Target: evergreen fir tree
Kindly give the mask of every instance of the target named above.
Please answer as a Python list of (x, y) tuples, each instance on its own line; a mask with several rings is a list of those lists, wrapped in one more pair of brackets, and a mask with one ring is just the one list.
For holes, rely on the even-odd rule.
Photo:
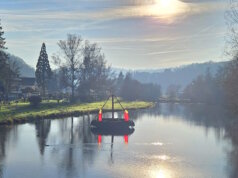
[(36, 81), (42, 92), (42, 95), (45, 96), (45, 94), (47, 86), (47, 81), (50, 79), (51, 75), (51, 70), (46, 49), (45, 43), (43, 43), (41, 49), (36, 68), (35, 77), (36, 75)]

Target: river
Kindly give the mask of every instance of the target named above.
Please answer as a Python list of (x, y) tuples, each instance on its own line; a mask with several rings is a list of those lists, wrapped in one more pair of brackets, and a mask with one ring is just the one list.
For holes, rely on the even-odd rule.
[[(130, 112), (130, 119), (133, 119), (135, 123), (135, 130), (130, 136), (103, 136), (94, 135), (90, 129), (90, 121), (96, 118), (96, 115), (88, 115), (77, 117), (70, 117), (62, 119), (47, 120), (10, 126), (0, 126), (0, 177), (7, 178), (40, 178), (44, 177), (57, 178), (95, 177), (99, 178), (124, 177), (130, 177), (143, 178), (147, 177), (164, 178), (238, 178), (238, 122), (228, 114), (221, 108), (199, 104), (189, 104), (185, 105), (177, 104), (161, 104), (153, 108)], [(122, 113), (116, 113), (116, 116), (120, 117)]]

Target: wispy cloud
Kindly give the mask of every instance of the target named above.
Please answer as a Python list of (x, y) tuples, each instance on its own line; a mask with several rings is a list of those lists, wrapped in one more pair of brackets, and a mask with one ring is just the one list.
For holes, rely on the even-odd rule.
[[(190, 62), (195, 58), (197, 59), (211, 56), (218, 59), (216, 50), (220, 49), (222, 45), (222, 39), (225, 32), (225, 28), (222, 22), (223, 15), (220, 15), (226, 10), (227, 6), (226, 1), (214, 0), (172, 0), (177, 3), (175, 10), (167, 9), (162, 12), (155, 0), (55, 0), (0, 0), (0, 11), (2, 22), (7, 40), (7, 44), (11, 52), (24, 58), (34, 66), (38, 55), (40, 46), (43, 41), (46, 42), (49, 56), (58, 50), (56, 42), (60, 39), (65, 38), (67, 33), (76, 33), (81, 35), (85, 38), (98, 43), (102, 46), (108, 60), (113, 64), (119, 66), (125, 64), (134, 67), (143, 67), (149, 65), (155, 66), (166, 65), (170, 66), (174, 64)], [(133, 61), (137, 60), (136, 66)]]
[[(20, 10), (12, 9), (14, 10), (8, 10), (0, 9), (1, 14), (2, 18), (15, 21), (40, 20), (40, 21), (45, 20), (63, 20), (94, 21), (100, 21), (122, 19), (128, 18), (147, 17), (153, 17), (164, 20), (162, 19), (173, 18), (171, 16), (160, 12), (162, 10), (157, 9), (158, 12), (154, 12), (155, 10), (150, 9), (155, 5), (140, 5), (143, 3), (136, 3), (136, 5), (130, 6), (129, 5), (125, 6), (113, 7), (98, 9), (91, 11), (71, 10), (71, 11), (60, 9), (57, 10), (45, 9), (44, 8), (35, 10), (24, 9)], [(227, 7), (225, 2), (205, 2), (203, 3), (188, 3), (190, 4), (183, 3), (184, 6), (177, 8), (182, 8), (177, 10), (177, 14), (174, 15), (174, 17), (179, 16), (184, 17), (184, 15), (189, 16), (198, 13), (203, 13), (208, 11), (210, 12), (219, 10), (223, 10)], [(143, 2), (142, 0), (137, 2)]]
[(187, 51), (189, 50), (182, 49), (180, 50), (172, 50), (166, 51), (152, 52), (144, 54), (145, 55), (149, 55), (147, 56), (153, 55), (157, 55), (155, 56), (167, 54), (178, 53), (182, 53)]

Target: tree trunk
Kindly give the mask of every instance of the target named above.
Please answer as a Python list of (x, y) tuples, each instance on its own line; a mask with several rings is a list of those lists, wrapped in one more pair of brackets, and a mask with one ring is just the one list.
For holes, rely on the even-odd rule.
[(74, 96), (75, 90), (74, 82), (75, 78), (75, 74), (74, 71), (75, 71), (73, 67), (72, 69), (72, 76), (71, 87), (72, 91), (71, 98), (71, 102), (74, 102), (75, 100)]

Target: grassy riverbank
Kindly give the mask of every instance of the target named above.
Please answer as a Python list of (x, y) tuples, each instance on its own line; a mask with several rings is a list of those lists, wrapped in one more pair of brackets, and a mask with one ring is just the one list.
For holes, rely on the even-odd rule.
[[(103, 107), (104, 101), (100, 102), (86, 103), (71, 104), (65, 103), (57, 103), (56, 101), (52, 100), (50, 101), (45, 101), (40, 104), (37, 108), (32, 107), (29, 103), (12, 103), (8, 105), (1, 106), (0, 113), (0, 124), (5, 124), (20, 123), (28, 121), (33, 121), (38, 119), (51, 118), (56, 118), (70, 116), (76, 116), (81, 114), (98, 112), (99, 108)], [(137, 101), (133, 102), (122, 102), (122, 105), (127, 109), (138, 109), (147, 108), (153, 106), (153, 103), (149, 102)], [(105, 111), (111, 109), (111, 103), (106, 103), (108, 104), (104, 107)], [(117, 110), (121, 109), (120, 105), (117, 103), (115, 103), (115, 110)]]

